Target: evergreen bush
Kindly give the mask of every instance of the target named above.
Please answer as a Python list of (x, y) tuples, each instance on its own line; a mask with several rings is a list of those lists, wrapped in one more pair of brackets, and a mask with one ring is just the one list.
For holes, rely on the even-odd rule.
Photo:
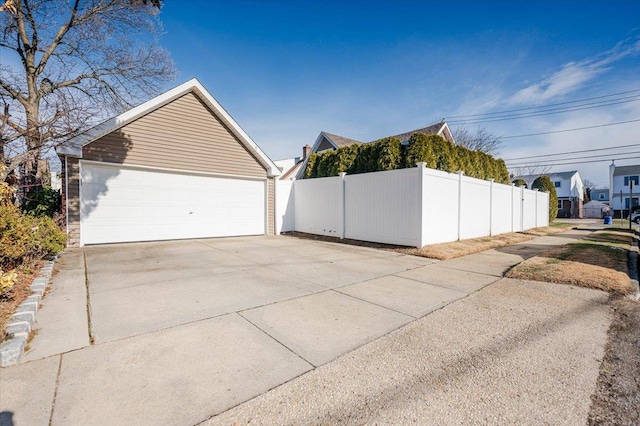
[(532, 185), (531, 189), (537, 189), (540, 191), (549, 192), (549, 223), (556, 219), (558, 212), (558, 201), (557, 192), (553, 183), (548, 176), (542, 175), (535, 179)]

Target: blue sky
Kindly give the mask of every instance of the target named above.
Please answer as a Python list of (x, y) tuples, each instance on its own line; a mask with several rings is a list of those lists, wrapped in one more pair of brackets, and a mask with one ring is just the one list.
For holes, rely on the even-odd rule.
[[(304, 143), (312, 144), (322, 130), (365, 141), (418, 128), (448, 117), (539, 106), (640, 89), (640, 1), (471, 2), (379, 1), (165, 1), (161, 15), (165, 33), (160, 43), (169, 50), (179, 72), (175, 85), (196, 76), (272, 159), (298, 156)], [(588, 130), (506, 140), (500, 157), (507, 158), (640, 143), (640, 122)], [(640, 118), (640, 101), (575, 112), (480, 124), (490, 132), (504, 136), (546, 132), (630, 120)], [(591, 182), (608, 185), (608, 162), (559, 166), (554, 171), (578, 169)], [(640, 163), (640, 158), (616, 164)], [(479, 125), (467, 125), (471, 131)]]

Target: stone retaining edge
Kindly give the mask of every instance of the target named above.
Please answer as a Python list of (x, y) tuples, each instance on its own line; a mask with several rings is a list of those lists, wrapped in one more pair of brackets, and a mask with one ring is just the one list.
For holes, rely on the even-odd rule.
[(57, 256), (50, 260), (46, 261), (40, 272), (39, 276), (35, 278), (30, 286), (32, 294), (19, 305), (9, 321), (6, 330), (10, 337), (0, 344), (0, 367), (6, 367), (15, 365), (22, 356), (35, 322), (35, 316), (39, 307), (47, 286), (49, 284)]

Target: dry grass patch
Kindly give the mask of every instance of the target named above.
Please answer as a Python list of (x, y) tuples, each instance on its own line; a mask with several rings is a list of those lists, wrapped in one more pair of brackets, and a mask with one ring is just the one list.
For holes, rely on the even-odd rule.
[(420, 249), (414, 248), (403, 248), (393, 249), (396, 251), (408, 254), (440, 260), (447, 260), (480, 252), (487, 250), (511, 245), (530, 240), (536, 237), (556, 234), (574, 228), (575, 224), (561, 223), (547, 227), (537, 228), (522, 232), (505, 234), (489, 237), (484, 237), (431, 245), (426, 246)]
[(627, 253), (635, 235), (623, 230), (610, 229), (605, 231), (599, 231), (580, 241), (564, 246), (555, 248), (521, 263), (508, 272), (506, 276), (511, 278), (550, 282), (573, 285), (603, 290), (614, 293), (627, 294), (634, 290), (627, 272)]

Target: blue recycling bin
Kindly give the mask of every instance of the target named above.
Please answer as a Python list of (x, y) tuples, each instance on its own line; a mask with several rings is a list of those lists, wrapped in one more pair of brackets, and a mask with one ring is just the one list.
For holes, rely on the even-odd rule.
[(608, 216), (604, 217), (604, 224), (607, 225), (611, 225), (612, 223), (612, 218), (611, 216)]

